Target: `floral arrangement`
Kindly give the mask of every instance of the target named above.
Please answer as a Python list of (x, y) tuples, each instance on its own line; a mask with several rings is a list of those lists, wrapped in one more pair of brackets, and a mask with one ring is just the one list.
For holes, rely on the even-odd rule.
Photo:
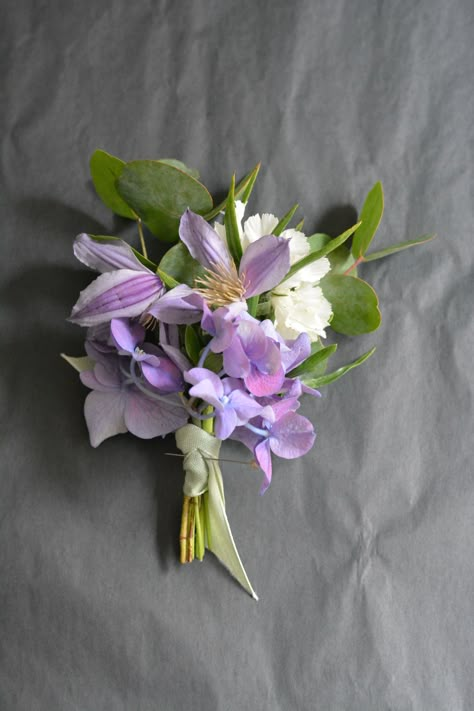
[[(236, 185), (233, 177), (226, 200), (216, 206), (196, 172), (177, 160), (140, 160), (126, 163), (98, 149), (91, 158), (91, 174), (98, 196), (115, 214), (137, 222), (139, 249), (116, 237), (80, 234), (73, 245), (77, 260), (101, 274), (81, 293), (69, 320), (87, 329), (84, 357), (62, 356), (79, 372), (81, 381), (90, 391), (85, 400), (84, 414), (93, 448), (115, 434), (129, 432), (144, 440), (173, 433), (183, 457), (184, 497), (180, 534), (180, 561), (202, 560), (206, 548), (212, 551), (256, 600), (255, 594), (239, 557), (227, 518), (219, 454), (221, 441), (236, 439), (251, 451), (251, 465), (262, 472), (261, 494), (272, 481), (272, 456), (291, 459), (305, 455), (315, 443), (314, 424), (297, 412), (302, 397), (319, 398), (320, 390), (369, 358), (375, 348), (331, 372), (326, 368), (338, 345), (323, 345), (327, 330), (353, 336), (377, 330), (381, 320), (377, 296), (372, 287), (358, 276), (358, 266), (432, 239), (431, 234), (378, 251), (368, 251), (383, 214), (383, 191), (380, 181), (369, 191), (356, 224), (335, 238), (319, 233), (305, 236), (302, 219), (295, 227), (289, 227), (299, 206), (295, 205), (280, 219), (269, 213), (243, 216), (260, 168), (259, 164)], [(157, 264), (149, 258), (144, 228), (148, 234), (172, 244)]]

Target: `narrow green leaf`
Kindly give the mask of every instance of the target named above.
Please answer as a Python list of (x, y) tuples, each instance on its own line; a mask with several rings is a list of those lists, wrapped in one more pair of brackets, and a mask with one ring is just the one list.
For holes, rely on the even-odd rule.
[(334, 331), (347, 335), (358, 335), (370, 332), (377, 329), (381, 322), (381, 316), (378, 306), (378, 298), (373, 288), (363, 280), (353, 276), (330, 273), (321, 280), (320, 285), (324, 295), (330, 303), (333, 311), (333, 316), (330, 326)]
[[(250, 174), (250, 178), (242, 194), (242, 201), (244, 204), (247, 203), (253, 190), (257, 177), (261, 167), (261, 163), (259, 162)], [(236, 200), (239, 196), (238, 188), (236, 190)]]
[(255, 317), (257, 314), (258, 307), (259, 301), (259, 297), (258, 295), (256, 296), (250, 297), (247, 301), (248, 312), (250, 315)]
[(297, 202), (281, 219), (273, 231), (274, 236), (280, 236), (287, 226), (300, 206)]
[(224, 222), (229, 250), (237, 265), (239, 265), (242, 254), (242, 247), (236, 214), (235, 205), (235, 176), (232, 176), (231, 184), (227, 199), (225, 211)]
[(187, 325), (185, 329), (185, 349), (188, 356), (192, 364), (197, 364), (199, 360), (200, 350), (201, 352), (201, 346), (200, 341), (195, 330), (192, 325)]
[(193, 288), (196, 279), (204, 275), (204, 268), (192, 257), (187, 248), (181, 241), (168, 250), (163, 257), (158, 268), (171, 277), (178, 283), (184, 283)]
[(171, 289), (179, 285), (179, 282), (160, 268), (159, 267), (156, 269), (156, 273), (160, 278), (165, 285), (166, 286)]
[(69, 356), (61, 352), (60, 356), (71, 366), (79, 373), (89, 370), (93, 370), (95, 363), (93, 359), (88, 356), (76, 357)]
[(294, 264), (290, 269), (283, 281), (284, 281), (304, 267), (321, 258), (327, 255), (345, 242), (358, 228), (360, 224), (360, 222), (347, 230), (339, 236), (333, 239), (318, 250), (312, 252), (308, 255)]
[(116, 182), (118, 193), (133, 209), (154, 235), (166, 241), (174, 241), (178, 239), (178, 231), (180, 218), (188, 207), (195, 212), (202, 215), (212, 209), (212, 199), (206, 188), (197, 180), (173, 165), (164, 162), (149, 160), (138, 160), (126, 164)]
[(311, 376), (318, 365), (329, 358), (337, 349), (337, 343), (318, 350), (307, 358), (305, 361), (288, 373), (288, 377), (292, 378), (295, 377), (301, 377), (304, 379)]
[(318, 251), (322, 249), (326, 245), (330, 242), (332, 238), (328, 235), (324, 233), (315, 233), (307, 238), (312, 252)]
[(352, 244), (352, 253), (355, 259), (364, 255), (378, 228), (383, 214), (384, 206), (384, 197), (382, 184), (379, 180), (369, 192), (362, 208), (359, 218), (361, 223), (354, 236)]
[(434, 234), (425, 234), (418, 238), (411, 240), (395, 244), (391, 246), (378, 251), (367, 254), (364, 257), (364, 261), (373, 261), (390, 255), (409, 248), (415, 246), (426, 243), (434, 239), (438, 235)]
[(182, 162), (176, 159), (159, 159), (159, 162), (167, 164), (177, 168), (182, 171), (186, 173), (198, 181), (200, 176), (198, 171), (189, 167)]
[(90, 159), (90, 170), (92, 179), (96, 192), (106, 206), (116, 214), (129, 219), (135, 219), (138, 217), (133, 210), (119, 194), (116, 188), (116, 180), (121, 174), (123, 168), (126, 164), (121, 160), (98, 148), (92, 155)]
[(373, 348), (352, 362), (330, 373), (325, 374), (306, 382), (310, 387), (317, 388), (335, 381), (344, 375), (352, 369), (360, 365), (364, 362), (375, 352), (376, 348), (374, 346)]
[(295, 229), (298, 231), (302, 231), (304, 224), (304, 218), (296, 225)]
[[(146, 257), (140, 252), (130, 245), (129, 245), (134, 254), (141, 263), (149, 269), (154, 272), (156, 272), (157, 266), (155, 263)], [(89, 237), (95, 241), (100, 242), (109, 242), (114, 241), (125, 242), (122, 239), (114, 236), (109, 236), (97, 235), (89, 234)]]
[[(261, 163), (258, 163), (251, 172), (240, 181), (235, 188), (235, 199), (244, 199), (246, 189), (254, 184), (260, 168)], [(202, 216), (208, 222), (215, 218), (218, 214), (224, 211), (227, 203), (227, 198)]]

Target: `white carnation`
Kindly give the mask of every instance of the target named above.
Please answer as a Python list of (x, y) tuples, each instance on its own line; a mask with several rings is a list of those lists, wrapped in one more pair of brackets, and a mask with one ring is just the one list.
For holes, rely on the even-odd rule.
[(297, 289), (278, 289), (278, 293), (272, 293), (271, 302), (274, 313), (274, 324), (279, 333), (286, 339), (295, 339), (301, 332), (306, 332), (309, 336), (311, 341), (315, 341), (320, 337), (326, 337), (325, 329), (329, 324), (332, 313), (331, 305), (324, 296), (320, 287), (309, 284), (303, 284)]

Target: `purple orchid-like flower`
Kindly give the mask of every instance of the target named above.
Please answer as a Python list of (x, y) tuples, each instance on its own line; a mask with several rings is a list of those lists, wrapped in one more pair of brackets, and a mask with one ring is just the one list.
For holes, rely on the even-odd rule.
[(271, 403), (266, 405), (258, 418), (245, 426), (236, 428), (232, 437), (242, 442), (253, 452), (257, 462), (264, 473), (264, 479), (260, 491), (261, 495), (267, 490), (271, 482), (272, 474), (272, 465), (271, 452), (284, 459), (293, 459), (304, 455), (310, 450), (314, 443), (316, 435), (312, 423), (306, 418), (294, 412), (300, 406), (296, 394), (286, 397), (272, 399)]
[(111, 333), (121, 355), (131, 356), (133, 363), (139, 363), (145, 379), (162, 393), (174, 393), (182, 391), (184, 383), (181, 371), (171, 358), (166, 356), (161, 348), (151, 343), (144, 342), (146, 329), (138, 323), (134, 323), (127, 319), (112, 319), (111, 324)]
[(261, 405), (247, 393), (241, 380), (230, 378), (221, 379), (213, 372), (205, 368), (196, 367), (185, 373), (185, 379), (194, 386), (190, 388), (189, 394), (200, 399), (214, 407), (215, 427), (216, 437), (222, 440), (227, 439), (237, 426), (246, 424), (249, 420), (256, 417), (263, 409)]
[(289, 243), (287, 239), (269, 235), (264, 236), (249, 245), (243, 255), (238, 270), (225, 243), (203, 218), (188, 209), (181, 218), (179, 234), (190, 253), (205, 269), (205, 273), (194, 290), (184, 285), (179, 285), (167, 293), (165, 298), (156, 303), (147, 312), (165, 323), (194, 323), (200, 320), (204, 309), (203, 300), (209, 305), (218, 307), (240, 302), (270, 290), (283, 280), (290, 267)]
[(140, 316), (165, 292), (164, 286), (160, 278), (140, 262), (130, 246), (121, 240), (94, 240), (86, 234), (80, 234), (76, 239), (74, 245), (74, 254), (80, 262), (102, 273), (81, 294), (73, 309), (69, 320), (83, 326), (95, 326), (109, 321), (113, 318), (128, 317), (132, 318)]
[(189, 415), (175, 396), (161, 396), (150, 386), (139, 386), (132, 380), (123, 364), (125, 359), (116, 353), (105, 353), (86, 342), (86, 352), (94, 363), (93, 369), (80, 372), (81, 381), (92, 390), (86, 397), (84, 408), (85, 419), (88, 427), (91, 445), (96, 447), (107, 438), (128, 431), (140, 438), (147, 439), (165, 435), (176, 430), (187, 422)]

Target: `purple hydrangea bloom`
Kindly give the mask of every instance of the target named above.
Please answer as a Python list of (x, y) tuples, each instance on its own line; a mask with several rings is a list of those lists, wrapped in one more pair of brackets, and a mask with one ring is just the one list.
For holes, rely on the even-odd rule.
[(86, 397), (84, 408), (85, 419), (88, 427), (91, 445), (96, 448), (103, 440), (120, 433), (130, 432), (139, 438), (148, 439), (167, 434), (176, 430), (188, 421), (188, 414), (176, 398), (172, 396), (165, 398), (158, 396), (151, 386), (147, 395), (131, 379), (122, 365), (125, 359), (116, 353), (105, 353), (86, 342), (86, 352), (94, 362), (94, 367), (90, 370), (84, 370), (79, 374), (83, 383), (92, 390)]
[(213, 372), (205, 368), (196, 367), (185, 373), (185, 379), (194, 386), (190, 388), (189, 394), (193, 397), (197, 397), (208, 403), (214, 407), (215, 427), (216, 437), (222, 440), (227, 439), (237, 426), (246, 424), (249, 420), (257, 416), (263, 409), (261, 405), (248, 394), (241, 380), (233, 378), (225, 378), (221, 379)]

